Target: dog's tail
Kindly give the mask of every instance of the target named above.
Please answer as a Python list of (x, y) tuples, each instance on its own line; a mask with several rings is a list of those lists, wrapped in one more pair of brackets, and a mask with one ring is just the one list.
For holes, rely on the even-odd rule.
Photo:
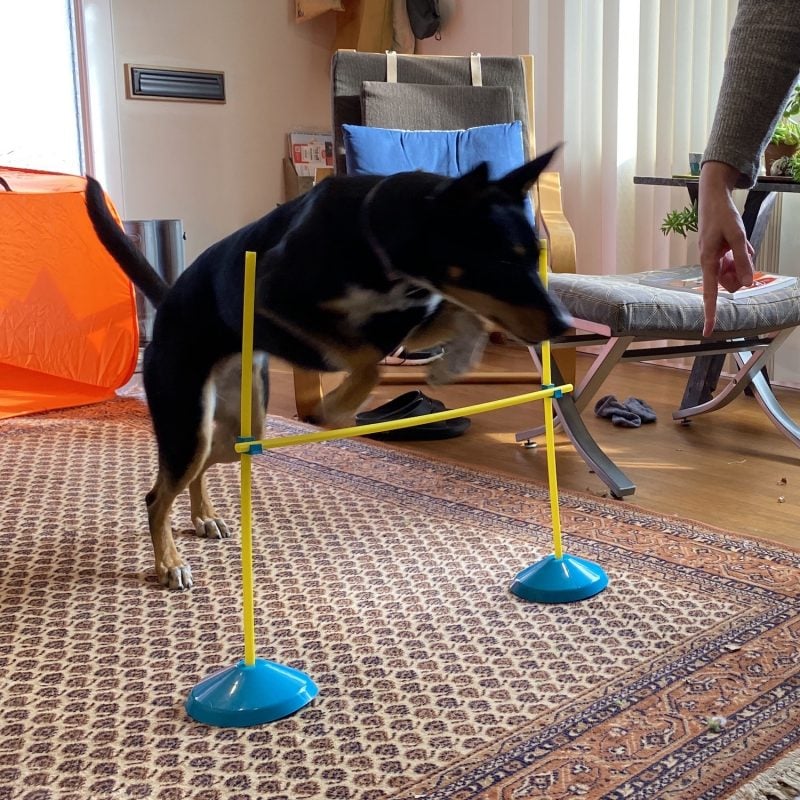
[(99, 239), (134, 284), (155, 307), (159, 306), (170, 288), (121, 228), (108, 207), (104, 191), (98, 181), (87, 175), (86, 198), (87, 210), (95, 231)]

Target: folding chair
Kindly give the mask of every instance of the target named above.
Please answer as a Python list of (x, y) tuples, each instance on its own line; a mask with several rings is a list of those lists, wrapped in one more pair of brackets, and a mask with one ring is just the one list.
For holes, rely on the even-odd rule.
[[(660, 274), (657, 270), (625, 275), (600, 276), (552, 274), (549, 289), (561, 300), (572, 315), (579, 333), (562, 341), (572, 347), (583, 344), (603, 346), (574, 392), (554, 401), (558, 423), (593, 470), (606, 484), (617, 499), (635, 492), (635, 485), (607, 456), (588, 433), (580, 416), (616, 365), (621, 362), (691, 357), (702, 358), (732, 354), (738, 371), (715, 397), (710, 396), (715, 386), (700, 386), (686, 393), (679, 409), (672, 413), (673, 419), (683, 421), (722, 408), (748, 388), (777, 428), (796, 444), (800, 446), (800, 428), (780, 406), (763, 372), (764, 365), (800, 323), (800, 288), (797, 283), (738, 301), (719, 297), (715, 332), (709, 339), (703, 339), (703, 296), (646, 285), (642, 282)], [(751, 238), (756, 249), (772, 204), (764, 203)], [(521, 442), (541, 433), (539, 428), (518, 433), (516, 439)], [(680, 270), (689, 275), (697, 267), (687, 266)], [(678, 344), (663, 344), (664, 340), (677, 340)], [(554, 366), (554, 381), (561, 381)], [(535, 360), (538, 354), (530, 348)]]

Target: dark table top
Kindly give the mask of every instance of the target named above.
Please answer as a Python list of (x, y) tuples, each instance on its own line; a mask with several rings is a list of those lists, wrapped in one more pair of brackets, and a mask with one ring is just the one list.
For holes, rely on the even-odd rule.
[[(789, 178), (779, 178), (763, 176), (759, 176), (752, 190), (762, 192), (800, 192), (800, 183), (796, 182)], [(670, 177), (642, 176), (634, 176), (633, 180), (634, 184), (685, 187), (698, 183), (698, 177), (677, 175)]]

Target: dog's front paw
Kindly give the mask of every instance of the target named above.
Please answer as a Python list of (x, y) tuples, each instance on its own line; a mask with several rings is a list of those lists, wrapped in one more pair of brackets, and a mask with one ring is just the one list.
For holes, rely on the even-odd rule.
[(198, 517), (194, 519), (196, 535), (201, 538), (218, 539), (230, 538), (231, 534), (227, 525), (223, 519), (219, 518), (202, 518)]
[(180, 565), (168, 568), (164, 566), (157, 568), (157, 572), (160, 583), (172, 590), (187, 590), (192, 588), (193, 584), (191, 569), (187, 564), (181, 564)]
[(324, 399), (315, 405), (312, 411), (301, 419), (302, 422), (321, 427), (326, 425), (328, 421)]
[(435, 386), (452, 383), (471, 369), (474, 362), (472, 351), (463, 351), (451, 350), (442, 357), (433, 362), (429, 365), (426, 378), (428, 383)]
[(426, 377), (427, 382), (432, 386), (439, 386), (452, 383), (459, 377), (467, 371), (466, 369), (456, 368), (451, 364), (445, 361), (444, 358), (440, 358), (429, 366)]
[(308, 423), (319, 427), (334, 428), (347, 427), (353, 425), (353, 413), (349, 411), (344, 411), (340, 412), (327, 406), (324, 409), (321, 405), (310, 415), (303, 420)]
[(443, 356), (429, 364), (427, 375), (427, 382), (434, 386), (451, 383), (468, 372), (480, 361), (488, 337), (483, 330), (478, 331), (471, 331), (469, 336), (463, 336), (453, 340), (445, 345)]

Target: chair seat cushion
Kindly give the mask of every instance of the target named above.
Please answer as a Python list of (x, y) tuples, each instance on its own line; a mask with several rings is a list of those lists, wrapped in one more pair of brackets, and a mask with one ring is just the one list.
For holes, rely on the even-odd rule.
[[(586, 275), (554, 273), (549, 276), (549, 288), (563, 303), (573, 317), (607, 326), (612, 336), (631, 335), (645, 337), (702, 340), (703, 316), (702, 296), (686, 291), (664, 289), (644, 284), (642, 280), (651, 280), (663, 271), (656, 270), (624, 275)], [(736, 300), (720, 297), (717, 304), (717, 322), (713, 338), (725, 338), (725, 334), (751, 335), (800, 325), (800, 290), (796, 282), (786, 287)], [(698, 266), (685, 266), (687, 276), (697, 271)]]

